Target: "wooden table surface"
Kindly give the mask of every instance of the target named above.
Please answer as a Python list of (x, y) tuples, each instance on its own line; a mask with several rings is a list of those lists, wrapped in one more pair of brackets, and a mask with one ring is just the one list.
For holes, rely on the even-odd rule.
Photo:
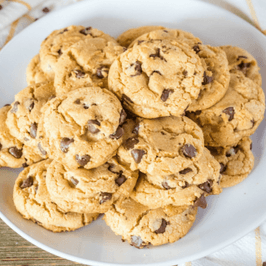
[(78, 264), (61, 258), (53, 255), (35, 246), (20, 236), (10, 228), (0, 219), (0, 265), (9, 266), (22, 266), (35, 265), (42, 266), (73, 265), (77, 266), (78, 265), (84, 265), (82, 264)]

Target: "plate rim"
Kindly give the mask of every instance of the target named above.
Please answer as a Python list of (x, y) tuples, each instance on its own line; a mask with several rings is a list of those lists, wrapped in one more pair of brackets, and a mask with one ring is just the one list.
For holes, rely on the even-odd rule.
[[(40, 248), (50, 253), (74, 262), (103, 266), (111, 265), (128, 266), (126, 265), (135, 266), (139, 266), (144, 264), (128, 264), (108, 262), (101, 262), (88, 259), (84, 259), (79, 257), (73, 256), (50, 247), (36, 240), (20, 229), (14, 224), (0, 211), (0, 218), (13, 230), (22, 237), (31, 243)], [(173, 265), (177, 263), (182, 263), (202, 258), (222, 249), (237, 241), (245, 236), (250, 232), (255, 229), (263, 223), (266, 219), (266, 211), (264, 215), (263, 215), (253, 223), (240, 233), (235, 235), (235, 237), (231, 238), (226, 241), (221, 242), (220, 244), (208, 249), (204, 251), (204, 250), (192, 255), (187, 259), (170, 260), (162, 262), (156, 263), (153, 262), (149, 263), (145, 263), (146, 265), (155, 266), (170, 264)], [(29, 25), (15, 36), (1, 49), (0, 53), (0, 57), (5, 51), (18, 37), (37, 25), (42, 21), (48, 19), (55, 14), (64, 13), (75, 6), (76, 7), (78, 6), (89, 5), (93, 2), (99, 4), (103, 2), (108, 2), (108, 0), (86, 0), (88, 1), (77, 2), (63, 7), (50, 13), (43, 17), (38, 21)], [(229, 11), (224, 8), (214, 4), (215, 3), (204, 2), (196, 0), (187, 0), (185, 4), (189, 3), (189, 5), (198, 4), (204, 6), (208, 6), (212, 8), (222, 12), (226, 15), (234, 19), (241, 21), (246, 25), (244, 26), (249, 28), (260, 33), (265, 39), (266, 44), (266, 37), (263, 33), (250, 23), (241, 17)], [(146, 0), (154, 3), (158, 2), (162, 2), (162, 0)], [(174, 0), (166, 0), (167, 2), (171, 2), (177, 4), (182, 4), (179, 2), (174, 2)], [(122, 0), (112, 0), (116, 2), (121, 2)], [(144, 0), (134, 0), (137, 2), (141, 2)], [(129, 2), (132, 0), (123, 0)]]

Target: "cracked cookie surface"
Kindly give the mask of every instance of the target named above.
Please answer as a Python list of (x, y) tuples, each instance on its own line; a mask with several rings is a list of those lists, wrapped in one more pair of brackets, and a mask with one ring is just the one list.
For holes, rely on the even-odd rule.
[(174, 174), (166, 176), (161, 176), (157, 174), (152, 175), (148, 174), (141, 174), (141, 175), (134, 190), (131, 195), (132, 198), (138, 202), (153, 209), (170, 205), (176, 206), (189, 205), (195, 205), (205, 207), (198, 199), (204, 200), (202, 196), (216, 195), (221, 193), (222, 190), (219, 184), (220, 178), (220, 165), (205, 147), (203, 154), (198, 161), (194, 162), (184, 169)]
[(49, 157), (54, 159), (69, 167), (75, 169), (81, 167), (89, 169), (99, 166), (111, 159), (122, 142), (123, 130), (120, 125), (124, 122), (126, 114), (122, 108), (121, 104), (114, 94), (108, 90), (97, 87), (88, 87), (75, 90), (51, 100), (44, 106), (38, 134), (42, 137), (41, 142), (42, 147)]
[(42, 112), (42, 108), (51, 98), (55, 96), (55, 91), (54, 87), (52, 83), (42, 83), (38, 84), (33, 84), (27, 87), (15, 95), (15, 100), (10, 107), (13, 107), (9, 110), (6, 123), (10, 131), (10, 133), (23, 143), (33, 149), (35, 153), (46, 159), (47, 155), (42, 153), (38, 146), (40, 142), (39, 137), (37, 133), (40, 119)]
[(25, 167), (41, 160), (42, 159), (39, 155), (35, 153), (33, 148), (29, 146), (24, 145), (16, 138), (11, 134), (9, 129), (6, 124), (7, 115), (10, 110), (12, 106), (8, 105), (0, 108), (0, 122), (1, 126), (0, 131), (0, 167), (7, 167), (16, 168)]
[(66, 50), (58, 60), (55, 70), (55, 77), (54, 84), (56, 88), (57, 95), (61, 95), (78, 88), (89, 86), (94, 86), (107, 87), (108, 74), (110, 66), (117, 56), (123, 52), (124, 48), (119, 45), (113, 40), (106, 38), (96, 37), (94, 38), (86, 38), (74, 44)]
[(134, 170), (138, 169), (145, 173), (164, 175), (173, 174), (184, 169), (192, 163), (198, 160), (202, 155), (204, 146), (203, 134), (200, 128), (191, 120), (186, 117), (165, 117), (151, 120), (139, 118), (134, 122), (133, 120), (124, 125), (125, 134), (123, 138), (123, 143), (119, 148), (117, 153), (120, 160), (126, 164), (129, 164), (131, 169)]
[(20, 173), (15, 183), (13, 194), (13, 198), (16, 209), (20, 212), (25, 219), (29, 219), (45, 228), (54, 232), (71, 231), (75, 230), (88, 224), (95, 220), (98, 216), (98, 214), (80, 214), (71, 212), (65, 213), (53, 202), (52, 202), (46, 186), (46, 174), (51, 160), (48, 159), (33, 165), (27, 168)]
[(53, 31), (42, 43), (40, 48), (40, 52), (41, 68), (46, 75), (53, 79), (54, 77), (54, 71), (56, 67), (58, 59), (65, 53), (65, 50), (75, 43), (81, 40), (86, 38), (90, 38), (101, 37), (111, 41), (115, 41), (115, 39), (101, 31), (97, 29), (91, 27), (77, 26), (70, 26), (65, 28)]
[(139, 116), (147, 118), (153, 118), (172, 115), (177, 116), (182, 115), (192, 100), (197, 98), (200, 91), (201, 85), (203, 78), (203, 68), (199, 58), (192, 49), (185, 44), (175, 40), (154, 40), (144, 41), (136, 44), (118, 57), (111, 66), (109, 73), (108, 81), (109, 89), (115, 93), (122, 102), (125, 108)]
[(229, 46), (221, 46), (220, 48), (226, 53), (229, 65), (229, 70), (238, 71), (242, 72), (246, 77), (251, 79), (254, 82), (260, 86), (261, 86), (262, 82), (262, 80), (261, 76), (259, 72), (260, 69), (255, 58), (249, 53), (245, 50), (239, 47), (233, 46), (227, 45)]
[(155, 246), (174, 242), (186, 235), (192, 226), (195, 220), (197, 212), (197, 208), (189, 207), (176, 207), (160, 208), (151, 210), (147, 207), (134, 201), (130, 198), (116, 204), (107, 212), (103, 218), (108, 226), (112, 229), (115, 234), (122, 236), (122, 240), (126, 240), (133, 246), (137, 248), (142, 248), (150, 244)]
[(121, 198), (129, 196), (135, 186), (138, 176), (138, 171), (133, 172), (126, 167), (117, 162), (116, 158), (113, 158), (105, 164), (93, 169), (88, 170), (84, 169), (68, 169), (60, 163), (53, 161), (48, 169), (46, 179), (48, 190), (51, 196), (52, 201), (56, 203), (62, 210), (81, 213), (104, 213), (110, 208), (112, 204)]
[(252, 142), (250, 138), (246, 137), (238, 142), (236, 146), (218, 147), (208, 147), (215, 159), (220, 163), (221, 167), (221, 179), (220, 183), (223, 188), (230, 187), (234, 186), (238, 184), (248, 177), (254, 166), (254, 157), (252, 151), (251, 152), (252, 146)]
[(205, 144), (207, 146), (231, 146), (235, 145), (244, 137), (252, 135), (258, 127), (262, 120), (263, 120), (265, 108), (265, 97), (262, 88), (260, 87), (250, 79), (244, 76), (242, 72), (236, 71), (238, 72), (231, 73), (229, 88), (224, 97), (215, 105), (205, 110), (188, 113), (188, 116), (198, 124), (203, 129)]

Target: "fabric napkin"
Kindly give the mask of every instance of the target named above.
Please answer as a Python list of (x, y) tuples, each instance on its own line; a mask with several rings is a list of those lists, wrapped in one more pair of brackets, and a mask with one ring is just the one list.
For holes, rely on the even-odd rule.
[[(81, 0), (0, 0), (0, 49), (14, 37), (19, 32), (32, 23), (46, 14), (69, 4), (80, 1)], [(266, 220), (262, 225), (241, 239), (225, 248), (201, 259), (181, 264), (178, 266), (262, 266), (262, 262), (266, 262)], [(246, 20), (257, 28), (264, 34), (266, 34), (266, 0), (197, 0), (199, 1), (208, 2), (219, 6), (232, 12)], [(185, 0), (177, 0), (181, 2)]]

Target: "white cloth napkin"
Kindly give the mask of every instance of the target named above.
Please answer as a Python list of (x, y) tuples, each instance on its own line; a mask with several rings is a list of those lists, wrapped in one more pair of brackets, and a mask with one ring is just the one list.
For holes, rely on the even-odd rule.
[[(233, 244), (221, 250), (201, 259), (195, 261), (179, 264), (179, 266), (262, 266), (262, 262), (266, 262), (266, 220), (261, 226)], [(45, 11), (53, 11), (66, 5), (76, 2), (81, 0), (8, 0), (0, 0), (0, 49), (19, 32), (37, 19), (45, 15)], [(252, 24), (265, 34), (266, 34), (266, 0), (197, 0), (199, 1), (208, 2), (219, 6), (232, 12), (246, 20)], [(177, 0), (181, 2), (186, 0)]]

